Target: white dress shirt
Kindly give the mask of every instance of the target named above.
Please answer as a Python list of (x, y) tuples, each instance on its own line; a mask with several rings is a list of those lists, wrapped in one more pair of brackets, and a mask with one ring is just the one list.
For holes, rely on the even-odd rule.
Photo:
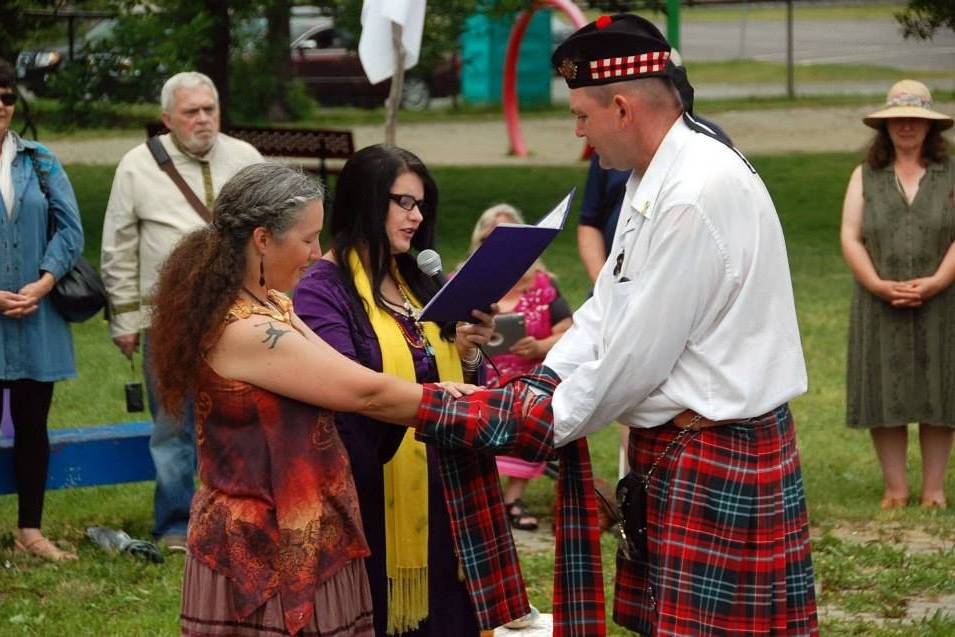
[[(629, 180), (611, 252), (596, 282), (594, 294), (574, 315), (574, 325), (556, 344), (543, 362), (562, 377), (553, 400), (556, 445), (561, 445), (588, 434), (616, 420), (631, 427), (659, 427), (687, 407), (712, 420), (741, 419), (761, 415), (807, 391), (807, 376), (798, 330), (785, 243), (776, 211), (764, 184), (731, 149), (705, 135), (694, 132), (679, 118), (665, 137), (642, 178), (634, 174)], [(613, 273), (622, 254), (619, 273)]]

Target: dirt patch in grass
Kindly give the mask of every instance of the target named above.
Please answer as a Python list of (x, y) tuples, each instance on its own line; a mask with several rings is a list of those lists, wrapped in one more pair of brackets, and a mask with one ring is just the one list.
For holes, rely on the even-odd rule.
[(887, 543), (897, 547), (904, 546), (907, 553), (915, 555), (933, 554), (940, 552), (949, 552), (955, 550), (955, 538), (939, 536), (921, 528), (914, 528), (901, 522), (893, 523), (871, 521), (857, 524), (842, 523), (827, 529), (814, 528), (811, 532), (811, 540), (816, 541), (827, 531), (837, 538), (844, 541), (865, 544), (875, 542)]
[(555, 537), (552, 532), (550, 522), (542, 522), (539, 528), (535, 531), (528, 531), (512, 529), (512, 534), (519, 553), (553, 553), (555, 549)]
[(922, 598), (915, 598), (907, 600), (905, 616), (895, 618), (890, 618), (867, 612), (849, 612), (832, 605), (819, 605), (819, 621), (863, 622), (878, 625), (911, 623), (931, 619), (937, 615), (955, 617), (955, 594), (932, 599)]

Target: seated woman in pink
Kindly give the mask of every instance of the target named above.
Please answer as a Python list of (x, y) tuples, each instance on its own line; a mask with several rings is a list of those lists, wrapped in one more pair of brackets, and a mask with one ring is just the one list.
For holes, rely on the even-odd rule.
[[(499, 302), (500, 313), (523, 313), (526, 336), (514, 343), (508, 352), (491, 357), (497, 369), (488, 366), (489, 387), (498, 384), (498, 372), (505, 378), (526, 373), (541, 363), (548, 352), (560, 337), (572, 324), (572, 312), (568, 303), (560, 294), (553, 277), (539, 259)], [(528, 482), (544, 473), (545, 462), (529, 462), (506, 456), (497, 456), (498, 473), (509, 477), (504, 492), (505, 504), (512, 528), (534, 531), (538, 526), (538, 519), (529, 513), (522, 499)], [(472, 233), (471, 244), (472, 253), (480, 245), (496, 226), (502, 223), (524, 223), (521, 213), (510, 204), (501, 203), (488, 208), (479, 218)]]

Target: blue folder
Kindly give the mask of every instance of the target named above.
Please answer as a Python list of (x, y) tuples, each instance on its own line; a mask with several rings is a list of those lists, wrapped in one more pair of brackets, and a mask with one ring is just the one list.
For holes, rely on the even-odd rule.
[(535, 225), (513, 224), (500, 224), (493, 230), (479, 247), (465, 262), (454, 277), (445, 284), (422, 310), (420, 320), (441, 322), (446, 321), (467, 321), (472, 319), (471, 314), (472, 309), (485, 309), (502, 298), (519, 280), (563, 228), (574, 198), (575, 186), (556, 206)]

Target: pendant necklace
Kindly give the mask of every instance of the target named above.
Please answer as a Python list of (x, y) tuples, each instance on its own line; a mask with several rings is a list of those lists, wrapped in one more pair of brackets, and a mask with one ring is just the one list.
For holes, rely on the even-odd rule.
[(275, 310), (274, 306), (270, 303), (262, 301), (259, 297), (247, 288), (246, 286), (242, 285), (241, 288), (244, 292), (250, 296), (262, 307), (271, 311)]

